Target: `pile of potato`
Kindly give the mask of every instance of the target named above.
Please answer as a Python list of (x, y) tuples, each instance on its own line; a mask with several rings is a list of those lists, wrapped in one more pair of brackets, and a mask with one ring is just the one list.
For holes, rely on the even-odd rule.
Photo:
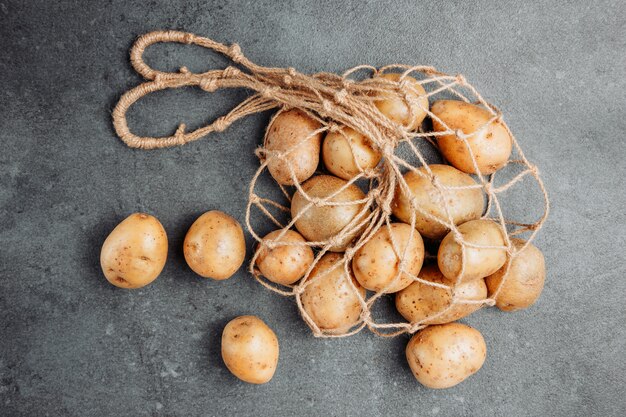
[[(297, 289), (305, 321), (327, 335), (344, 335), (362, 322), (368, 293), (394, 294), (397, 311), (418, 330), (406, 347), (407, 362), (418, 381), (429, 388), (446, 388), (456, 385), (480, 369), (486, 357), (486, 344), (479, 331), (456, 321), (471, 314), (491, 299), (505, 312), (526, 308), (537, 300), (543, 288), (545, 273), (544, 257), (536, 247), (522, 239), (509, 239), (500, 223), (486, 217), (485, 195), (472, 175), (489, 175), (508, 164), (513, 142), (506, 128), (486, 108), (459, 100), (441, 100), (431, 103), (421, 83), (409, 76), (402, 77), (412, 87), (402, 96), (393, 90), (378, 96), (372, 103), (384, 115), (409, 131), (420, 130), (429, 116), (432, 123), (432, 133), (447, 164), (434, 164), (408, 170), (394, 192), (389, 220), (361, 245), (354, 244), (367, 231), (369, 210), (366, 192), (353, 179), (380, 168), (383, 152), (364, 135), (348, 127), (326, 130), (320, 122), (300, 109), (281, 110), (269, 124), (263, 150), (280, 156), (267, 159), (267, 169), (276, 182), (291, 191), (290, 206), (293, 226), (272, 231), (261, 239), (253, 258), (253, 271), (275, 284)], [(106, 279), (120, 288), (139, 288), (152, 282), (162, 270), (167, 256), (167, 236), (158, 219), (141, 213), (131, 215), (114, 229), (102, 246), (101, 263)], [(245, 243), (242, 228), (234, 218), (215, 210), (198, 217), (184, 239), (184, 256), (191, 269), (199, 275), (218, 280), (229, 279), (241, 266), (245, 257)], [(270, 381), (278, 364), (278, 341), (273, 331), (258, 317), (244, 316), (232, 320), (223, 331), (222, 356), (229, 371), (250, 384)], [(400, 74), (383, 74), (391, 83), (400, 81)], [(434, 183), (447, 187), (441, 196)], [(430, 256), (426, 253), (427, 247), (436, 249)]]

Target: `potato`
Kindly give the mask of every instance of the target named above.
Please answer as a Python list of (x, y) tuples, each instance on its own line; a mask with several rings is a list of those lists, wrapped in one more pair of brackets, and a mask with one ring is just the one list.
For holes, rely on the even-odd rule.
[(274, 119), (268, 127), (268, 131), (265, 140), (265, 150), (272, 152), (288, 152), (283, 159), (277, 158), (271, 159), (267, 166), (271, 176), (280, 184), (293, 186), (294, 182), (289, 166), (293, 169), (296, 179), (300, 183), (311, 177), (315, 172), (319, 163), (320, 148), (322, 136), (322, 132), (312, 133), (321, 128), (321, 124), (299, 109), (292, 109), (281, 113)]
[(365, 136), (350, 128), (345, 127), (339, 132), (329, 132), (325, 138), (322, 147), (322, 155), (325, 166), (330, 172), (340, 178), (348, 180), (356, 176), (365, 170), (373, 168), (378, 164), (382, 157), (380, 150), (376, 149), (369, 139)]
[[(361, 297), (365, 297), (366, 292), (352, 276), (346, 277), (344, 269), (344, 264), (340, 262), (342, 255), (334, 253), (326, 253), (316, 264), (308, 278), (310, 284), (306, 286), (301, 296), (302, 307), (320, 329), (329, 333), (344, 333), (358, 323), (362, 310), (358, 297), (348, 280), (352, 280)], [(334, 266), (338, 261), (338, 265)]]
[[(407, 101), (404, 96), (395, 91), (384, 92), (380, 95), (386, 98), (373, 102), (379, 111), (393, 121), (402, 125), (410, 130), (415, 130), (420, 127), (427, 114), (428, 106), (429, 106), (427, 93), (418, 81), (414, 78), (410, 76), (405, 76), (404, 80), (408, 82), (416, 91), (406, 91)], [(401, 73), (387, 73), (379, 76), (390, 81), (400, 82)]]
[(118, 224), (105, 240), (102, 247), (100, 256), (101, 268), (107, 280), (112, 284), (118, 287), (131, 289), (143, 287), (155, 280), (161, 272), (165, 264), (168, 250), (168, 242), (166, 233), (161, 223), (153, 216), (143, 213), (134, 213)]
[[(424, 321), (423, 324), (443, 324), (458, 320), (474, 312), (480, 308), (481, 304), (462, 304), (462, 300), (484, 300), (487, 296), (487, 287), (483, 279), (479, 279), (464, 283), (461, 283), (455, 290), (447, 290), (415, 281), (407, 287), (396, 294), (395, 303), (398, 311), (408, 322), (415, 323)], [(427, 281), (454, 287), (455, 282), (444, 277), (439, 270), (436, 264), (431, 264), (423, 267), (418, 276)], [(453, 291), (456, 295), (457, 301), (447, 312), (435, 318), (427, 320), (426, 319), (444, 310), (452, 303)]]
[(486, 358), (486, 344), (480, 332), (468, 326), (458, 323), (450, 323), (448, 324), (429, 326), (412, 337), (407, 346), (406, 351), (407, 360), (414, 375), (419, 382), (429, 388), (440, 389), (452, 387), (462, 382), (481, 368)]
[[(473, 244), (487, 246), (500, 246), (504, 248), (481, 248), (465, 247), (465, 269), (461, 281), (466, 282), (476, 279), (481, 279), (493, 273), (502, 267), (506, 261), (505, 239), (500, 225), (490, 220), (481, 219), (469, 221), (458, 226), (458, 230), (462, 234), (464, 241)], [(438, 251), (438, 266), (445, 277), (455, 281), (461, 272), (463, 263), (463, 247), (455, 241), (454, 233), (450, 232), (442, 241)]]
[[(491, 174), (504, 166), (510, 157), (512, 149), (512, 139), (501, 122), (493, 121), (481, 131), (477, 131), (492, 118), (492, 114), (483, 107), (457, 100), (441, 100), (435, 102), (430, 111), (441, 120), (452, 130), (460, 130), (466, 135), (474, 134), (466, 139), (476, 159), (479, 171), (483, 174)], [(437, 141), (442, 154), (451, 164), (462, 171), (472, 174), (476, 173), (469, 150), (462, 139), (458, 138), (455, 133), (437, 137)], [(441, 132), (449, 130), (433, 117), (433, 127), (436, 132)]]
[[(310, 246), (301, 245), (307, 242), (299, 233), (291, 230), (287, 230), (283, 237), (278, 238), (283, 230), (276, 230), (265, 236), (259, 246), (256, 260), (256, 264), (261, 274), (271, 281), (283, 285), (289, 285), (294, 283), (302, 277), (311, 265), (314, 259), (314, 254)], [(266, 244), (267, 241), (286, 243), (293, 243), (293, 245), (280, 245), (274, 246), (271, 250)]]
[[(424, 245), (420, 234), (409, 225), (402, 223), (391, 223), (391, 233), (388, 226), (383, 226), (373, 235), (371, 239), (356, 252), (352, 262), (352, 268), (356, 279), (366, 289), (377, 292), (385, 290), (385, 293), (394, 293), (406, 287), (413, 282), (412, 276), (417, 276), (422, 266), (424, 258)], [(398, 278), (399, 263), (407, 245), (405, 271)], [(398, 253), (395, 252), (391, 240), (392, 235), (398, 247)]]
[[(502, 288), (496, 298), (496, 306), (503, 311), (514, 311), (526, 308), (534, 304), (539, 297), (543, 289), (545, 278), (545, 263), (543, 255), (540, 250), (530, 243), (526, 248), (517, 255), (512, 261), (506, 279)], [(505, 275), (506, 265), (499, 270), (486, 278), (486, 283), (491, 297), (495, 293), (503, 280)], [(514, 238), (512, 241), (514, 247), (519, 250), (526, 242), (521, 239)]]
[[(478, 189), (451, 189), (443, 191), (443, 198), (428, 177), (427, 171), (423, 166), (417, 169), (426, 176), (410, 171), (403, 175), (417, 206), (422, 210), (438, 218), (447, 222), (448, 218), (443, 204), (446, 203), (454, 224), (459, 224), (472, 220), (480, 218), (484, 210), (484, 200), (482, 191)], [(448, 165), (434, 164), (429, 165), (433, 175), (443, 187), (456, 187), (471, 186), (476, 184), (472, 177)], [(433, 239), (442, 239), (450, 229), (415, 210), (415, 226), (422, 236)], [(408, 224), (411, 223), (411, 209), (410, 197), (398, 184), (392, 206), (393, 214), (400, 220)]]
[(246, 249), (243, 231), (239, 223), (232, 217), (220, 211), (208, 211), (202, 215), (192, 224), (185, 237), (183, 246), (185, 259), (190, 268), (201, 277), (223, 280), (231, 277), (241, 266), (244, 260)]
[[(307, 209), (305, 208), (311, 203), (297, 190), (292, 199), (291, 206), (291, 214), (293, 218), (302, 213), (295, 223), (296, 228), (309, 242), (325, 241), (335, 236), (354, 219), (358, 216), (366, 203), (359, 203), (343, 205), (317, 206), (313, 205)], [(303, 190), (312, 198), (325, 198), (335, 193), (347, 183), (343, 180), (330, 175), (320, 175), (312, 178), (302, 185)], [(365, 198), (364, 194), (356, 185), (352, 184), (329, 200), (332, 203), (340, 203), (357, 201)], [(335, 245), (331, 246), (330, 250), (340, 252), (344, 250), (363, 228), (356, 230), (345, 237)], [(365, 214), (358, 218), (363, 220)]]
[(264, 384), (271, 380), (277, 367), (279, 355), (279, 343), (275, 334), (260, 318), (253, 316), (240, 316), (229, 322), (225, 327), (222, 334), (221, 349), (223, 361), (231, 373), (243, 381), (254, 384)]

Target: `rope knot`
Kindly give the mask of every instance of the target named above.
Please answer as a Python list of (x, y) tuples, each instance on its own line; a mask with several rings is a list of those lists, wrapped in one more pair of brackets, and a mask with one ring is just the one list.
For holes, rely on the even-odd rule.
[(241, 50), (240, 46), (236, 43), (233, 43), (228, 49), (228, 53), (232, 60), (234, 62), (238, 64), (241, 63), (244, 57)]
[(273, 99), (276, 92), (279, 91), (279, 88), (272, 86), (268, 86), (261, 89), (260, 92), (262, 96), (269, 99)]
[(496, 301), (495, 300), (490, 298), (490, 299), (485, 300), (484, 304), (488, 306), (493, 307), (496, 303)]
[(194, 35), (191, 33), (185, 33), (182, 40), (183, 40), (183, 43), (188, 44), (192, 44), (194, 41), (195, 35)]
[(305, 288), (301, 285), (299, 285), (294, 287), (293, 288), (292, 292), (293, 290), (294, 295), (300, 295), (304, 292)]
[(487, 182), (483, 185), (483, 186), (485, 193), (490, 194), (494, 193), (494, 188), (491, 183)]
[(179, 68), (179, 73), (184, 74), (188, 74), (190, 73), (189, 69), (185, 66), (183, 66)]
[(250, 203), (253, 204), (258, 204), (260, 201), (259, 196), (255, 194), (251, 194), (249, 198)]
[(200, 82), (199, 87), (203, 90), (210, 93), (216, 91), (218, 87), (217, 84), (217, 79), (212, 77), (203, 77)]
[(464, 85), (466, 84), (466, 80), (464, 76), (461, 74), (457, 74), (456, 76), (456, 80), (460, 85)]
[(332, 113), (334, 108), (333, 104), (329, 101), (325, 99), (323, 99), (321, 103), (322, 105), (323, 110), (328, 114)]
[(369, 308), (367, 309), (362, 310), (362, 314), (361, 312), (360, 318), (363, 322), (367, 323), (371, 322), (371, 313)]
[(234, 78), (238, 76), (241, 72), (239, 69), (233, 66), (228, 66), (223, 70), (222, 75), (223, 78)]
[(215, 120), (213, 124), (213, 128), (215, 132), (221, 132), (225, 130), (229, 125), (230, 123), (223, 117), (219, 117), (219, 118)]
[(454, 132), (455, 136), (459, 138), (459, 139), (463, 139), (469, 137), (460, 129), (455, 129)]
[(335, 91), (334, 97), (335, 101), (340, 104), (343, 104), (348, 95), (348, 93), (345, 88), (342, 88), (342, 89), (336, 92)]
[(184, 123), (181, 123), (176, 130), (174, 136), (176, 139), (177, 143), (182, 144), (184, 143), (184, 138), (186, 126)]

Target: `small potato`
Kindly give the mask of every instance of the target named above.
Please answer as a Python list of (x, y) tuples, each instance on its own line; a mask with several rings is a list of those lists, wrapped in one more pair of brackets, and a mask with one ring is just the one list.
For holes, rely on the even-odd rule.
[[(480, 304), (463, 304), (462, 300), (484, 300), (487, 296), (487, 287), (483, 279), (479, 279), (464, 283), (461, 283), (455, 290), (457, 301), (447, 312), (435, 318), (426, 320), (438, 313), (443, 311), (452, 303), (453, 291), (432, 286), (416, 281), (412, 283), (406, 288), (397, 293), (395, 300), (397, 310), (408, 322), (417, 323), (424, 320), (423, 324), (442, 324), (452, 322), (467, 316), (480, 308)], [(444, 277), (439, 270), (436, 264), (424, 266), (418, 276), (427, 281), (454, 287), (455, 282)]]
[[(450, 129), (455, 131), (460, 130), (466, 135), (471, 135), (467, 141), (476, 159), (479, 171), (484, 175), (493, 173), (504, 166), (509, 159), (512, 149), (512, 139), (501, 122), (493, 121), (483, 129), (479, 131), (492, 117), (491, 113), (483, 107), (457, 100), (441, 100), (435, 102), (430, 111), (446, 124), (448, 128), (433, 117), (433, 127), (436, 132), (442, 132)], [(469, 150), (463, 140), (453, 134), (436, 137), (442, 155), (454, 166), (464, 172), (472, 174), (476, 173)]]
[[(393, 121), (402, 125), (410, 130), (415, 130), (419, 127), (426, 116), (429, 104), (427, 93), (419, 82), (413, 77), (407, 76), (403, 78), (413, 87), (415, 91), (407, 91), (406, 98), (397, 92), (390, 91), (381, 95), (387, 98), (373, 102), (379, 111)], [(400, 82), (401, 73), (387, 73), (379, 76), (390, 81)], [(407, 106), (407, 100), (409, 101), (409, 106)]]
[[(484, 200), (482, 191), (478, 188), (472, 189), (451, 189), (443, 191), (443, 198), (428, 177), (428, 173), (424, 166), (417, 169), (425, 176), (412, 171), (407, 172), (403, 177), (407, 184), (417, 207), (437, 218), (447, 222), (448, 218), (443, 204), (446, 203), (454, 224), (459, 224), (479, 218), (484, 210)], [(429, 165), (433, 175), (443, 187), (460, 187), (476, 185), (475, 181), (468, 175), (448, 165), (434, 164)], [(449, 230), (443, 225), (415, 210), (415, 226), (422, 236), (432, 239), (442, 239)], [(393, 214), (400, 220), (408, 224), (411, 224), (411, 205), (410, 198), (404, 190), (398, 184), (392, 206)]]
[(327, 169), (333, 174), (343, 179), (348, 180), (356, 176), (367, 169), (373, 168), (378, 164), (381, 159), (382, 155), (379, 150), (374, 148), (374, 146), (367, 137), (350, 128), (345, 127), (341, 132), (329, 132), (325, 137), (322, 148), (322, 154), (324, 163)]
[[(535, 303), (543, 290), (545, 278), (545, 263), (543, 255), (540, 250), (530, 243), (529, 245), (512, 260), (507, 276), (502, 288), (496, 298), (496, 306), (503, 311), (514, 311), (526, 308)], [(506, 267), (504, 265), (501, 269), (486, 278), (486, 282), (491, 296), (495, 293), (505, 277)], [(521, 239), (514, 238), (512, 241), (514, 247), (519, 250), (526, 242)]]
[(414, 375), (419, 382), (428, 388), (441, 389), (452, 387), (462, 382), (481, 368), (486, 358), (486, 344), (480, 332), (468, 326), (458, 323), (450, 323), (448, 324), (429, 326), (412, 337), (407, 346), (406, 351), (407, 360)]
[[(506, 251), (504, 247), (505, 243), (500, 225), (490, 220), (479, 219), (470, 221), (462, 224), (457, 228), (465, 241), (471, 244), (487, 246), (502, 246), (503, 248), (483, 248), (465, 247), (465, 269), (461, 281), (465, 282), (486, 277), (501, 268), (506, 261)], [(463, 247), (455, 241), (454, 233), (450, 232), (442, 241), (438, 251), (438, 266), (445, 277), (455, 281), (461, 272), (463, 264)]]
[(118, 224), (106, 239), (102, 246), (100, 258), (101, 267), (106, 278), (111, 284), (121, 288), (133, 289), (143, 287), (155, 280), (161, 272), (165, 264), (168, 250), (168, 242), (166, 233), (161, 223), (153, 216), (142, 213), (134, 213)]
[[(288, 229), (283, 236), (279, 238), (282, 230), (276, 230), (265, 236), (259, 246), (256, 260), (256, 264), (261, 274), (271, 281), (283, 285), (289, 285), (294, 283), (302, 277), (311, 265), (314, 259), (314, 254), (312, 250), (309, 246), (303, 245), (307, 241), (298, 233)], [(267, 245), (267, 241), (285, 243), (294, 243), (291, 245), (280, 245), (274, 246), (271, 250)]]
[[(344, 264), (340, 261), (343, 255), (334, 253), (326, 253), (316, 264), (308, 278), (310, 284), (306, 286), (301, 296), (302, 304), (306, 312), (321, 330), (331, 333), (343, 333), (347, 331), (359, 321), (362, 310), (358, 297), (349, 282), (350, 279), (361, 296), (365, 297), (366, 292), (353, 277), (345, 277)], [(340, 263), (334, 266), (338, 262)]]
[[(365, 204), (364, 202), (345, 205), (317, 206), (313, 205), (307, 209), (306, 208), (310, 203), (298, 190), (292, 198), (291, 207), (291, 214), (293, 218), (302, 213), (295, 223), (296, 228), (309, 242), (325, 241), (335, 236), (354, 219), (358, 217)], [(312, 198), (325, 198), (335, 193), (347, 183), (337, 177), (326, 175), (320, 175), (312, 178), (302, 185), (303, 190)], [(356, 185), (352, 184), (327, 201), (334, 203), (354, 202), (365, 198), (364, 194)], [(362, 231), (357, 229), (329, 249), (338, 252), (344, 251), (353, 239)], [(359, 219), (365, 218), (364, 214)]]
[(260, 318), (253, 316), (241, 316), (234, 319), (227, 324), (223, 331), (221, 345), (222, 358), (229, 371), (238, 378), (246, 382), (254, 384), (264, 384), (271, 380), (277, 367), (279, 355), (279, 343), (275, 334)]
[(299, 109), (292, 109), (281, 113), (269, 124), (264, 146), (267, 151), (282, 152), (289, 152), (284, 159), (275, 158), (268, 162), (268, 169), (273, 178), (281, 185), (293, 185), (294, 181), (289, 166), (293, 169), (297, 182), (301, 183), (311, 177), (315, 172), (319, 163), (319, 158), (322, 133), (312, 133), (321, 128), (321, 124)]
[(209, 211), (200, 216), (191, 226), (184, 239), (184, 255), (187, 263), (194, 272), (203, 277), (223, 280), (231, 277), (241, 266), (244, 260), (246, 251), (243, 231), (239, 223), (232, 217), (220, 211)]
[[(391, 232), (387, 226), (381, 227), (366, 244), (357, 251), (352, 261), (352, 268), (356, 279), (366, 289), (377, 292), (393, 293), (401, 290), (413, 282), (412, 276), (417, 276), (422, 266), (424, 258), (424, 243), (418, 231), (412, 230), (411, 226), (403, 223), (391, 223)], [(399, 264), (406, 249), (406, 261), (405, 270), (398, 278)], [(398, 252), (394, 251), (391, 235), (398, 246)]]

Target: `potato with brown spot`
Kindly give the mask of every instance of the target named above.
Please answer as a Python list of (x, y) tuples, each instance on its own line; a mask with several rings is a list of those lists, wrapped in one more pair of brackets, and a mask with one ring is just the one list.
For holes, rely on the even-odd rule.
[[(261, 274), (271, 281), (283, 285), (290, 285), (301, 279), (311, 265), (314, 259), (314, 254), (311, 248), (306, 245), (306, 240), (298, 232), (291, 230), (287, 230), (281, 238), (280, 236), (283, 230), (275, 230), (264, 237), (258, 248), (258, 255), (256, 259), (256, 264)], [(285, 245), (277, 244), (271, 248), (267, 245), (270, 243), (281, 243)]]
[[(428, 171), (425, 167), (419, 167), (416, 172), (408, 171), (403, 177), (409, 190), (410, 194), (400, 185), (397, 186), (392, 206), (393, 214), (400, 220), (408, 224), (411, 224), (411, 212), (415, 211), (415, 226), (422, 236), (432, 239), (442, 239), (449, 230), (447, 227), (417, 210), (417, 208), (438, 219), (448, 223), (449, 219), (444, 204), (446, 204), (452, 220), (455, 225), (479, 218), (484, 210), (484, 197), (480, 188), (458, 189), (445, 189), (440, 193), (431, 180)], [(468, 175), (451, 166), (432, 163), (429, 167), (434, 178), (443, 187), (462, 187), (475, 186), (476, 182)], [(416, 209), (412, 210), (411, 199), (414, 199)]]
[(430, 326), (420, 331), (411, 338), (406, 349), (406, 358), (415, 377), (420, 383), (429, 388), (440, 389), (450, 388), (460, 383), (478, 371), (482, 366), (486, 357), (486, 344), (480, 332), (468, 326), (458, 323), (447, 324)]
[[(503, 266), (506, 261), (506, 253), (504, 236), (500, 225), (490, 220), (481, 219), (469, 221), (458, 226), (458, 230), (464, 241), (470, 244), (484, 246), (482, 247), (471, 247), (465, 244), (465, 266), (463, 260), (463, 246), (455, 240), (454, 232), (450, 232), (443, 240), (439, 248), (437, 257), (439, 269), (446, 278), (455, 281), (464, 267), (462, 282), (468, 282), (472, 280), (483, 278), (495, 272)], [(486, 248), (486, 246), (492, 246), (498, 248)]]
[[(396, 91), (390, 91), (380, 94), (381, 98), (375, 101), (374, 104), (382, 114), (391, 120), (405, 127), (410, 130), (415, 130), (419, 128), (426, 116), (429, 105), (427, 93), (419, 82), (414, 78), (408, 75), (402, 78), (414, 89), (406, 91), (406, 100), (403, 94)], [(395, 82), (401, 82), (401, 73), (385, 73), (378, 77)]]
[[(411, 228), (411, 226), (403, 223), (392, 223), (388, 228), (385, 224), (374, 234), (370, 240), (357, 251), (352, 261), (352, 268), (356, 279), (366, 289), (377, 292), (393, 293), (401, 290), (413, 282), (412, 276), (417, 276), (422, 266), (424, 258), (424, 246), (423, 241), (418, 231)], [(399, 275), (400, 262), (403, 255), (406, 262), (404, 272)], [(397, 253), (392, 243), (392, 237), (397, 246)]]
[(472, 135), (467, 138), (469, 149), (463, 140), (454, 133), (436, 137), (442, 155), (448, 160), (450, 164), (464, 172), (472, 174), (477, 173), (470, 154), (470, 149), (476, 159), (478, 170), (484, 175), (493, 173), (504, 166), (508, 161), (512, 151), (512, 139), (502, 122), (496, 120), (489, 122), (493, 115), (483, 107), (458, 100), (439, 100), (432, 105), (431, 112), (438, 118), (433, 118), (433, 127), (435, 132), (444, 132), (448, 130), (461, 131), (466, 135)]
[(365, 297), (366, 292), (352, 276), (346, 276), (341, 254), (327, 253), (316, 264), (308, 278), (310, 284), (306, 286), (301, 296), (302, 305), (305, 311), (320, 329), (331, 334), (337, 334), (344, 333), (359, 322), (362, 309), (359, 299), (350, 282), (354, 285), (361, 297)]
[[(365, 195), (356, 185), (352, 184), (340, 191), (348, 182), (330, 175), (318, 175), (308, 180), (301, 187), (310, 198), (324, 199), (334, 194), (334, 197), (328, 199), (327, 203), (308, 207), (310, 202), (299, 190), (294, 194), (291, 204), (291, 212), (292, 218), (299, 216), (295, 223), (297, 229), (309, 242), (316, 242), (327, 241), (335, 236), (355, 219), (354, 226), (367, 216), (368, 212), (361, 213), (365, 203), (357, 201), (365, 199)], [(360, 228), (356, 229), (332, 246), (329, 250), (339, 252), (344, 251), (353, 239), (364, 229), (365, 225)], [(353, 202), (353, 204), (342, 204)]]
[[(512, 261), (507, 274), (506, 280), (496, 298), (496, 306), (503, 311), (514, 311), (527, 308), (535, 303), (541, 294), (544, 286), (546, 272), (544, 256), (538, 248), (529, 243)], [(506, 265), (499, 270), (486, 278), (486, 283), (488, 287), (490, 296), (494, 295), (504, 279), (506, 270)], [(515, 238), (511, 240), (513, 245), (516, 250), (521, 249), (527, 242), (521, 239)]]
[(269, 160), (267, 167), (271, 175), (281, 185), (291, 185), (295, 183), (289, 168), (293, 169), (296, 180), (299, 184), (311, 177), (315, 172), (319, 163), (319, 158), (322, 136), (322, 132), (314, 133), (323, 126), (298, 108), (279, 113), (269, 125), (264, 145), (269, 154), (273, 152), (286, 153), (283, 159), (277, 157)]
[(102, 247), (100, 256), (101, 268), (107, 280), (112, 284), (121, 288), (133, 289), (142, 287), (154, 281), (162, 271), (166, 261), (168, 249), (168, 242), (166, 233), (161, 223), (153, 216), (143, 213), (134, 213), (118, 224), (105, 240)]
[[(463, 301), (478, 301), (487, 298), (487, 287), (483, 279), (479, 279), (460, 284), (454, 289), (455, 281), (447, 279), (439, 270), (436, 264), (424, 265), (418, 276), (422, 279), (433, 283), (447, 285), (451, 289), (446, 289), (429, 285), (418, 281), (413, 282), (407, 287), (396, 294), (395, 302), (398, 312), (408, 321), (412, 323), (424, 322), (421, 324), (443, 324), (455, 321), (467, 316), (480, 308), (482, 304), (464, 304)], [(453, 290), (458, 301), (444, 313), (435, 318), (435, 315), (445, 310), (451, 305), (453, 297)]]
[(366, 136), (348, 127), (344, 127), (341, 131), (333, 132), (329, 132), (325, 138), (322, 147), (322, 154), (325, 167), (333, 174), (342, 179), (348, 180), (369, 169), (376, 167), (382, 157), (382, 153), (378, 150)]
[(254, 384), (264, 384), (271, 380), (276, 370), (279, 356), (279, 343), (275, 334), (260, 318), (253, 316), (241, 316), (234, 319), (227, 324), (223, 331), (221, 345), (222, 358), (229, 371), (238, 378), (246, 382)]
[(183, 246), (185, 259), (190, 268), (201, 277), (223, 280), (231, 277), (241, 266), (244, 260), (246, 251), (243, 231), (239, 222), (230, 216), (220, 211), (208, 211), (202, 215), (192, 224), (185, 237)]

